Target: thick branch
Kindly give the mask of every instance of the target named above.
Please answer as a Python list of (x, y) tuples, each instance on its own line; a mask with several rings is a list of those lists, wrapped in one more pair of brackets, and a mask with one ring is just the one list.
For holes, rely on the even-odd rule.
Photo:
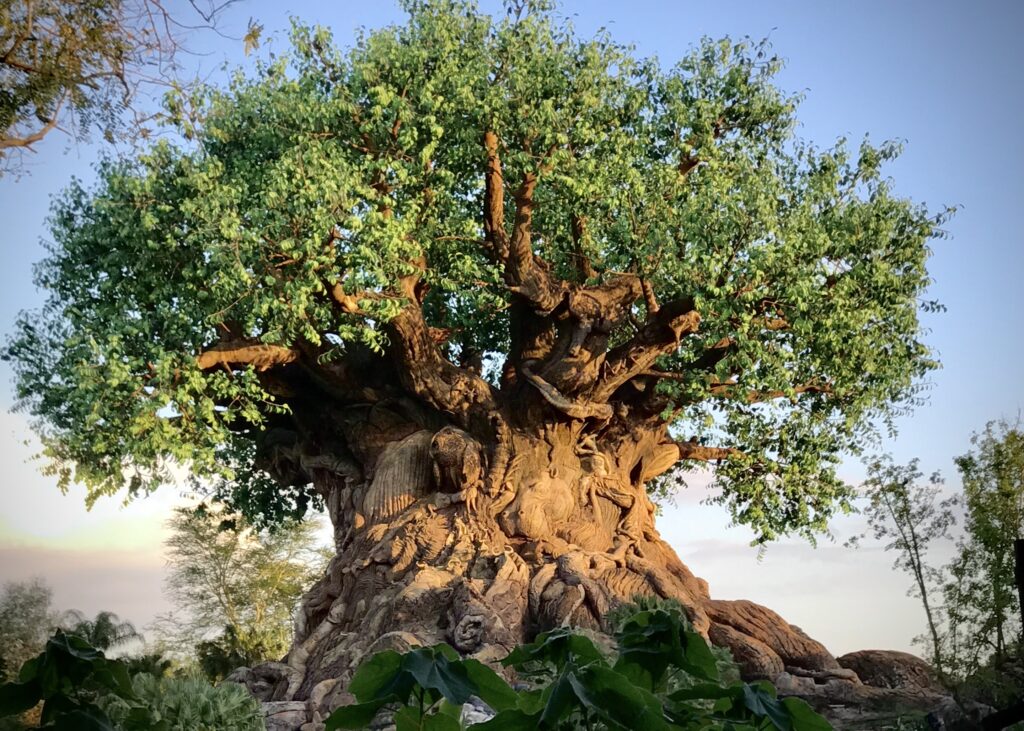
[(220, 342), (197, 356), (197, 362), (201, 370), (210, 370), (219, 366), (234, 367), (251, 365), (260, 372), (296, 361), (301, 354), (297, 349), (276, 345), (272, 345), (250, 340)]
[(453, 415), (459, 425), (471, 432), (478, 433), (481, 424), (489, 424), (498, 407), (491, 386), (481, 378), (454, 365), (441, 355), (417, 302), (413, 299), (388, 326), (392, 352), (399, 368), (399, 378), (403, 387), (440, 411)]
[(681, 338), (696, 331), (701, 319), (694, 306), (692, 298), (682, 298), (668, 303), (656, 312), (631, 340), (609, 351), (604, 366), (602, 376), (594, 391), (593, 397), (595, 401), (606, 402), (617, 389), (632, 378), (648, 370), (661, 355), (670, 353), (678, 347)]
[(736, 448), (711, 447), (700, 444), (694, 440), (688, 441), (676, 441), (675, 443), (679, 450), (679, 459), (683, 460), (704, 461), (718, 461), (743, 457), (744, 453)]

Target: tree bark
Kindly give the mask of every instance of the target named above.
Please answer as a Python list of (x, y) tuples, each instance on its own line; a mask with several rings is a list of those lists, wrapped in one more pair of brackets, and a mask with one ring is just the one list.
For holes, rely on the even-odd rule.
[(311, 480), (324, 499), (334, 527), (336, 553), (327, 572), (305, 597), (299, 614), (294, 644), (285, 661), (261, 670), (274, 678), (260, 693), (265, 701), (312, 701), (323, 715), (345, 700), (343, 688), (360, 662), (373, 652), (446, 642), (465, 654), (493, 664), (539, 632), (564, 625), (603, 630), (609, 610), (640, 595), (679, 600), (697, 631), (732, 651), (747, 678), (775, 679), (783, 671), (803, 677), (854, 679), (823, 646), (769, 610), (751, 602), (712, 600), (706, 583), (692, 574), (655, 530), (653, 508), (644, 483), (673, 466), (681, 451), (662, 428), (595, 434), (574, 418), (535, 420), (546, 407), (542, 399), (523, 399), (522, 409), (499, 415), (509, 428), (494, 430), (490, 441), (463, 430), (451, 417), (401, 395), (369, 403), (306, 412), (320, 420), (314, 444), (290, 439), (265, 440), (261, 464), (288, 481)]

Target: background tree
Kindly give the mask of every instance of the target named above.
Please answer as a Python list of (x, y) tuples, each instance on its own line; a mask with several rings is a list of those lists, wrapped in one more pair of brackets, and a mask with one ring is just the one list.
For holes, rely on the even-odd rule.
[(315, 523), (286, 524), (271, 532), (253, 532), (241, 518), (201, 506), (197, 509), (178, 509), (170, 522), (172, 533), (167, 541), (169, 573), (165, 591), (181, 611), (159, 621), (161, 632), (177, 644), (196, 648), (202, 669), (214, 679), (220, 679), (237, 667), (281, 658), (288, 649), (299, 599), (321, 573), (324, 561), (316, 546)]
[(980, 669), (988, 668), (997, 676), (1008, 676), (1007, 660), (1015, 660), (1018, 689), (1024, 686), (1024, 669), (1021, 665), (1022, 631), (1017, 591), (1014, 579), (1014, 540), (1024, 534), (1024, 433), (1017, 424), (1000, 421), (987, 424), (985, 430), (972, 437), (973, 450), (955, 460), (963, 483), (962, 507), (965, 513), (965, 531), (958, 544), (958, 552), (950, 566), (951, 578), (945, 588), (951, 634), (955, 636), (956, 648), (964, 675), (977, 674)]
[(951, 499), (941, 500), (942, 482), (937, 472), (925, 484), (916, 459), (905, 465), (894, 464), (890, 458), (884, 457), (870, 463), (867, 478), (863, 485), (868, 502), (864, 510), (874, 538), (886, 542), (885, 549), (896, 553), (894, 567), (910, 575), (914, 583), (908, 593), (921, 599), (927, 623), (927, 636), (917, 639), (927, 646), (929, 660), (943, 678), (948, 681), (950, 668), (943, 647), (945, 641), (943, 608), (934, 604), (936, 594), (941, 593), (944, 572), (929, 563), (929, 551), (937, 540), (950, 539), (950, 527), (955, 523)]
[(584, 41), (558, 23), (543, 0), (521, 3), (497, 20), (458, 0), (408, 1), (409, 22), (359, 36), (350, 51), (338, 50), (324, 30), (297, 28), (292, 52), (201, 96), (201, 124), (180, 113), (175, 120), (187, 146), (161, 142), (139, 157), (104, 163), (96, 190), (73, 184), (53, 212), (53, 243), (37, 280), (51, 295), (43, 311), (23, 317), (8, 350), (24, 405), (34, 413), (55, 476), (86, 483), (91, 499), (121, 491), (140, 496), (167, 482), (176, 463), (216, 483), (215, 493), (259, 525), (325, 505), (334, 525), (337, 557), (305, 600), (288, 666), (288, 697), (306, 697), (315, 684), (341, 675), (381, 636), (450, 641), (462, 652), (500, 654), (536, 630), (568, 622), (597, 628), (609, 607), (642, 592), (680, 600), (698, 630), (734, 650), (748, 677), (775, 677), (785, 666), (826, 673), (839, 667), (827, 650), (757, 604), (715, 601), (655, 531), (647, 485), (672, 468), (715, 463), (720, 500), (764, 542), (788, 531), (812, 536), (851, 495), (834, 470), (844, 452), (859, 451), (877, 424), (915, 403), (920, 378), (934, 366), (920, 328), (928, 247), (943, 218), (897, 195), (882, 172), (897, 146), (817, 149), (794, 138), (796, 101), (772, 83), (781, 63), (764, 44), (706, 41), (669, 69), (601, 36)]
[(194, 13), (171, 15), (160, 0), (11, 0), (0, 5), (0, 170), (20, 169), (20, 151), (29, 150), (56, 129), (79, 139), (94, 129), (111, 141), (125, 134), (147, 134), (144, 123), (149, 116), (137, 102), (140, 89), (156, 85), (164, 89), (176, 84), (176, 60), (186, 28), (211, 27), (217, 15), (234, 1), (190, 0)]
[(52, 607), (52, 590), (40, 578), (23, 582), (6, 582), (0, 595), (0, 680), (7, 681), (14, 678), (24, 662), (38, 654), (45, 645), (57, 621), (57, 615)]
[(144, 639), (131, 622), (121, 621), (117, 614), (109, 611), (99, 611), (91, 621), (79, 610), (70, 610), (61, 617), (60, 626), (68, 633), (80, 636), (93, 647), (105, 651), (117, 648), (133, 641), (140, 641)]

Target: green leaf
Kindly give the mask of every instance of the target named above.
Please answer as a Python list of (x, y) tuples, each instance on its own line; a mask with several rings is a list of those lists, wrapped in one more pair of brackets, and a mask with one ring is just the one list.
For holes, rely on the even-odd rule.
[(467, 658), (461, 662), (467, 674), (468, 680), (474, 688), (473, 694), (477, 696), (496, 711), (500, 711), (516, 707), (519, 697), (506, 681), (489, 667), (472, 658)]
[(592, 662), (605, 662), (604, 657), (590, 639), (566, 628), (561, 628), (539, 635), (533, 643), (517, 647), (502, 661), (502, 665), (520, 668), (532, 662), (547, 662), (559, 668), (571, 661), (580, 664)]
[(28, 710), (35, 706), (42, 698), (41, 690), (38, 683), (33, 679), (27, 682), (7, 683), (0, 685), (0, 717), (16, 715)]
[(413, 677), (418, 685), (425, 689), (436, 690), (453, 703), (462, 704), (468, 701), (470, 697), (476, 693), (476, 687), (470, 680), (466, 669), (459, 660), (453, 661), (449, 659), (448, 652), (455, 652), (446, 646), (418, 648), (405, 654), (402, 659), (402, 669)]
[(403, 671), (403, 656), (391, 649), (375, 654), (360, 665), (350, 682), (349, 690), (361, 703), (394, 696), (403, 702), (411, 691), (413, 683)]
[(781, 702), (790, 715), (793, 731), (832, 731), (832, 726), (827, 720), (816, 712), (804, 701), (798, 698), (786, 697)]
[(499, 713), (493, 718), (483, 723), (472, 726), (473, 731), (535, 731), (541, 727), (540, 713), (531, 714), (518, 709), (509, 709)]
[(341, 707), (337, 709), (329, 716), (325, 722), (326, 731), (332, 731), (336, 729), (361, 729), (366, 727), (378, 713), (380, 709), (389, 703), (397, 702), (398, 698), (390, 697)]
[(66, 713), (61, 714), (50, 727), (56, 731), (119, 731), (109, 717), (99, 708), (91, 704), (82, 708)]
[(652, 693), (633, 685), (622, 675), (604, 666), (593, 664), (582, 667), (568, 674), (568, 680), (582, 705), (609, 720), (636, 731), (668, 731), (661, 702)]
[(770, 685), (752, 684), (743, 684), (742, 689), (742, 699), (744, 707), (752, 713), (756, 718), (766, 718), (771, 721), (774, 727), (780, 731), (792, 731), (792, 724), (789, 710), (775, 697), (774, 690)]

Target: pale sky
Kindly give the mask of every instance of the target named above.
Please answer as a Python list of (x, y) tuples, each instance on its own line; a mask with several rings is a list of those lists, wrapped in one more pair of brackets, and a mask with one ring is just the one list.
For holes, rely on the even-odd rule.
[[(799, 113), (801, 136), (823, 146), (844, 135), (855, 143), (867, 132), (875, 140), (906, 139), (906, 154), (889, 169), (898, 191), (935, 208), (956, 203), (963, 211), (947, 226), (951, 239), (934, 243), (932, 294), (948, 306), (948, 313), (926, 317), (930, 342), (945, 365), (931, 380), (930, 402), (900, 422), (900, 434), (885, 445), (900, 461), (919, 455), (924, 473), (939, 469), (954, 481), (952, 458), (968, 449), (968, 436), (991, 419), (1016, 416), (1024, 405), (1024, 343), (1024, 249), (1018, 213), (1024, 200), (1023, 90), (1019, 75), (1024, 66), (1024, 2), (796, 1), (644, 0), (567, 0), (560, 6), (584, 35), (607, 25), (616, 38), (671, 63), (702, 35), (769, 37), (788, 64), (779, 81), (786, 90), (807, 92)], [(817, 549), (795, 539), (773, 544), (762, 557), (749, 544), (751, 532), (731, 526), (723, 510), (700, 503), (706, 492), (699, 477), (659, 519), (659, 529), (695, 573), (709, 580), (713, 597), (750, 599), (767, 605), (838, 653), (867, 648), (908, 649), (924, 624), (918, 603), (905, 596), (909, 578), (891, 572), (891, 556), (870, 543), (855, 551), (842, 547), (847, 537), (863, 529), (860, 518), (846, 518), (832, 525), (836, 541), (821, 540)], [(27, 460), (34, 452), (24, 415), (6, 413), (12, 401), (9, 370), (0, 367), (0, 581), (42, 576), (54, 587), (56, 606), (92, 612), (108, 608), (142, 627), (170, 607), (161, 595), (163, 522), (181, 497), (174, 487), (123, 508), (115, 497), (85, 511), (80, 490), (65, 496)], [(39, 145), (28, 176), (0, 178), (0, 332), (7, 333), (18, 310), (37, 306), (43, 298), (31, 285), (31, 265), (41, 257), (49, 199), (74, 175), (88, 181), (98, 148), (51, 137)], [(336, 2), (242, 0), (226, 18), (225, 30), (240, 36), (250, 16), (265, 25), (268, 35), (287, 27), (288, 14), (333, 28), (337, 41), (347, 44), (356, 26), (375, 27), (401, 17), (394, 3)], [(243, 62), (241, 43), (209, 38), (192, 63), (211, 73), (223, 62)], [(854, 461), (844, 467), (844, 476), (859, 481), (863, 469)]]

